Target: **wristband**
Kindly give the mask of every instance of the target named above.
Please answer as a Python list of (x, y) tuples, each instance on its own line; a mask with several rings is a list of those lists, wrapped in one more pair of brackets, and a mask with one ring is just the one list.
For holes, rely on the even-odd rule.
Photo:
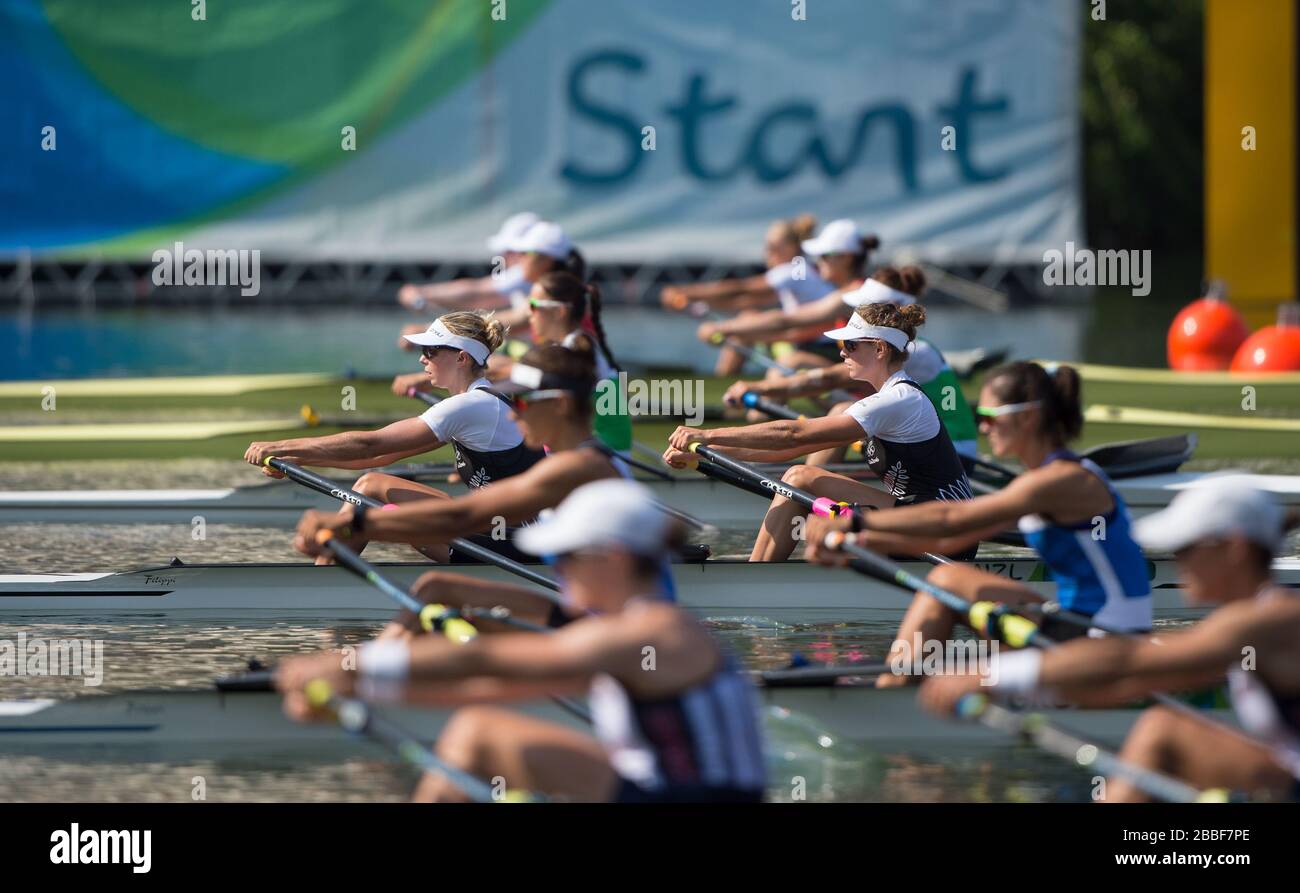
[(412, 302), (415, 310), (420, 311), (425, 309), (427, 305), (427, 299), (422, 295), (420, 295)]
[(365, 517), (368, 507), (365, 503), (353, 505), (353, 515), (350, 524), (352, 533), (360, 533), (364, 530), (365, 524)]
[(997, 691), (1013, 694), (1027, 694), (1037, 690), (1040, 677), (1043, 652), (1033, 647), (1006, 654), (999, 654), (992, 666), (988, 676), (996, 680), (992, 685)]
[(371, 680), (392, 682), (405, 680), (409, 674), (411, 657), (409, 646), (405, 641), (393, 640), (381, 640), (367, 643), (361, 646), (358, 652), (357, 672), (359, 677)]

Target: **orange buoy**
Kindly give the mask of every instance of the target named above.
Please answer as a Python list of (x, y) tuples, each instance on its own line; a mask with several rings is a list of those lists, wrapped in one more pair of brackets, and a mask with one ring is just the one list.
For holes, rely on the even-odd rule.
[(1241, 344), (1246, 340), (1249, 331), (1239, 313), (1227, 302), (1208, 296), (1193, 302), (1180, 311), (1169, 328), (1167, 336), (1167, 355), (1170, 368), (1181, 371), (1227, 370)]
[(1269, 372), (1300, 371), (1300, 304), (1284, 305), (1279, 308), (1277, 325), (1263, 328), (1249, 336), (1238, 349), (1231, 364), (1232, 372)]

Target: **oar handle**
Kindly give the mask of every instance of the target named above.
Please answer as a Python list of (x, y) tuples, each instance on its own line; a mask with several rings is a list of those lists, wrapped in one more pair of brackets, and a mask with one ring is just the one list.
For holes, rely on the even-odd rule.
[(422, 391), (412, 386), (407, 388), (406, 392), (406, 396), (423, 402), (430, 406), (434, 406), (441, 402), (442, 398), (428, 392)]
[[(263, 463), (281, 472), (294, 481), (324, 494), (355, 505), (365, 505), (369, 508), (382, 508), (386, 505), (373, 498), (344, 487), (340, 487), (336, 482), (302, 468), (294, 463), (269, 456)], [(559, 592), (559, 585), (550, 578), (493, 551), (463, 538), (454, 538), (450, 543), (455, 549), (483, 563), (492, 565), (554, 592)]]
[(805, 419), (804, 415), (782, 404), (769, 400), (752, 391), (742, 394), (741, 403), (745, 406), (763, 413), (774, 418), (793, 420)]
[(855, 543), (844, 532), (832, 531), (825, 536), (824, 543), (827, 548), (844, 552), (856, 559), (849, 564), (852, 569), (902, 589), (924, 592), (933, 597), (943, 605), (966, 618), (973, 628), (1015, 647), (1050, 647), (1056, 643), (1044, 636), (1033, 621), (1013, 612), (1005, 606), (989, 601), (971, 602), (910, 572), (898, 564), (872, 550)]

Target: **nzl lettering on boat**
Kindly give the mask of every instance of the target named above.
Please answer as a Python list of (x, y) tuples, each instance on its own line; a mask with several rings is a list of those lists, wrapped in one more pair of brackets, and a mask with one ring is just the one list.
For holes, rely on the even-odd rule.
[(1065, 244), (1065, 252), (1051, 248), (1043, 253), (1043, 283), (1050, 286), (1103, 286), (1112, 285), (1131, 286), (1132, 296), (1147, 296), (1150, 292), (1151, 250), (1108, 250), (1076, 249), (1074, 242), (1070, 241)]
[(704, 419), (704, 383), (702, 379), (689, 380), (677, 379), (628, 379), (626, 372), (619, 371), (617, 388), (613, 379), (602, 379), (596, 386), (595, 410), (598, 415), (663, 416), (680, 416), (691, 425), (700, 425)]
[(81, 830), (78, 823), (73, 823), (68, 831), (58, 830), (52, 833), (50, 839), (53, 844), (50, 853), (50, 859), (53, 864), (128, 864), (133, 866), (132, 871), (138, 874), (148, 873), (151, 868), (151, 831), (111, 830)]
[(260, 294), (260, 249), (185, 249), (183, 243), (178, 241), (171, 249), (163, 248), (157, 249), (152, 256), (155, 267), (151, 278), (155, 286), (216, 286), (239, 285), (241, 296), (254, 296)]
[(100, 686), (103, 679), (103, 640), (29, 638), (25, 632), (20, 632), (16, 640), (0, 639), (0, 677), (26, 676), (31, 677), (82, 676), (86, 686)]

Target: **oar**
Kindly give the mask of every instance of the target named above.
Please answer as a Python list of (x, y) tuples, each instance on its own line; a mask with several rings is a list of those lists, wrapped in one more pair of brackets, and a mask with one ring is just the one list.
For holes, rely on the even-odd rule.
[[(674, 476), (659, 469), (625, 455), (597, 440), (592, 445), (612, 460), (617, 460), (647, 472), (669, 483), (676, 483)], [(656, 500), (655, 505), (660, 511), (701, 531), (711, 534), (716, 534), (718, 530), (717, 526)]]
[[(375, 566), (366, 561), (354, 550), (340, 541), (328, 530), (320, 530), (316, 539), (340, 564), (377, 588), (403, 607), (417, 615), (426, 631), (441, 633), (454, 641), (464, 643), (476, 637), (478, 632), (469, 621), (458, 615), (466, 613), (464, 609), (458, 612), (439, 604), (423, 604), (401, 587), (384, 577)], [(567, 698), (553, 697), (555, 703), (579, 718), (591, 722), (590, 713), (582, 706)], [(529, 631), (548, 631), (532, 624), (526, 624)], [(550, 600), (557, 601), (547, 593), (539, 593)], [(492, 616), (491, 619), (500, 620), (501, 616)]]
[(793, 374), (795, 370), (780, 363), (764, 354), (760, 351), (735, 339), (726, 337), (720, 333), (716, 333), (708, 339), (713, 344), (720, 347), (727, 347), (741, 354), (747, 359), (751, 360), (765, 368), (775, 370), (785, 375)]
[(498, 799), (491, 785), (481, 779), (442, 760), (413, 735), (394, 723), (377, 715), (366, 703), (358, 699), (343, 697), (334, 692), (326, 681), (318, 679), (310, 682), (303, 688), (306, 698), (313, 707), (333, 714), (340, 726), (353, 734), (367, 736), (390, 748), (417, 768), (444, 776), (472, 800), (481, 803), (526, 799), (531, 797), (507, 794)]
[(739, 478), (750, 482), (767, 491), (769, 496), (773, 494), (783, 496), (795, 502), (815, 514), (825, 517), (833, 517), (854, 512), (854, 507), (848, 503), (833, 500), (826, 497), (817, 497), (810, 493), (764, 475), (750, 466), (697, 442), (689, 445), (689, 451)]
[(753, 392), (747, 392), (742, 395), (740, 402), (746, 407), (756, 410), (774, 418), (793, 420), (800, 420), (806, 418), (806, 416), (782, 404), (768, 400)]
[(1104, 776), (1123, 778), (1152, 797), (1169, 802), (1182, 803), (1229, 802), (1229, 792), (1222, 789), (1200, 789), (1165, 774), (1125, 761), (1117, 755), (1047, 721), (1042, 714), (1017, 712), (993, 703), (987, 696), (978, 693), (963, 697), (956, 707), (958, 716), (1016, 736), (1026, 738), (1043, 750), (1087, 769), (1094, 769)]
[(443, 398), (437, 396), (429, 392), (421, 391), (413, 386), (406, 389), (406, 396), (423, 402), (430, 406), (434, 406), (441, 402)]
[[(373, 498), (340, 486), (334, 481), (306, 470), (291, 462), (273, 457), (268, 457), (263, 464), (282, 473), (295, 482), (324, 494), (354, 505), (365, 505), (370, 508), (385, 508), (384, 504)], [(483, 563), (492, 565), (552, 591), (559, 591), (559, 586), (555, 581), (508, 558), (463, 538), (454, 538), (450, 543), (453, 547)]]
[[(746, 464), (726, 456), (713, 449), (698, 443), (692, 443), (689, 450), (730, 473), (731, 478), (721, 477), (729, 483), (736, 483), (736, 479), (747, 482), (740, 484), (742, 488), (761, 495), (777, 494), (789, 499), (815, 514), (826, 517), (854, 514), (860, 510), (857, 505), (816, 496), (809, 492), (769, 477)], [(920, 557), (935, 564), (951, 563), (949, 559), (925, 551)]]
[[(843, 532), (831, 531), (824, 540), (828, 548), (845, 552), (858, 560), (850, 565), (859, 572), (906, 590), (926, 592), (946, 607), (966, 618), (972, 628), (1014, 647), (1036, 647), (1047, 651), (1061, 644), (1042, 632), (1035, 622), (1001, 604), (989, 601), (971, 602), (910, 572), (891, 560), (853, 542)], [(1157, 702), (1245, 740), (1253, 740), (1243, 733), (1207, 716), (1174, 697), (1162, 692), (1153, 692), (1151, 696)], [(1095, 628), (1111, 634), (1126, 634), (1121, 631), (1106, 628), (1081, 615), (1066, 611), (1055, 611), (1053, 616), (1074, 625)]]

